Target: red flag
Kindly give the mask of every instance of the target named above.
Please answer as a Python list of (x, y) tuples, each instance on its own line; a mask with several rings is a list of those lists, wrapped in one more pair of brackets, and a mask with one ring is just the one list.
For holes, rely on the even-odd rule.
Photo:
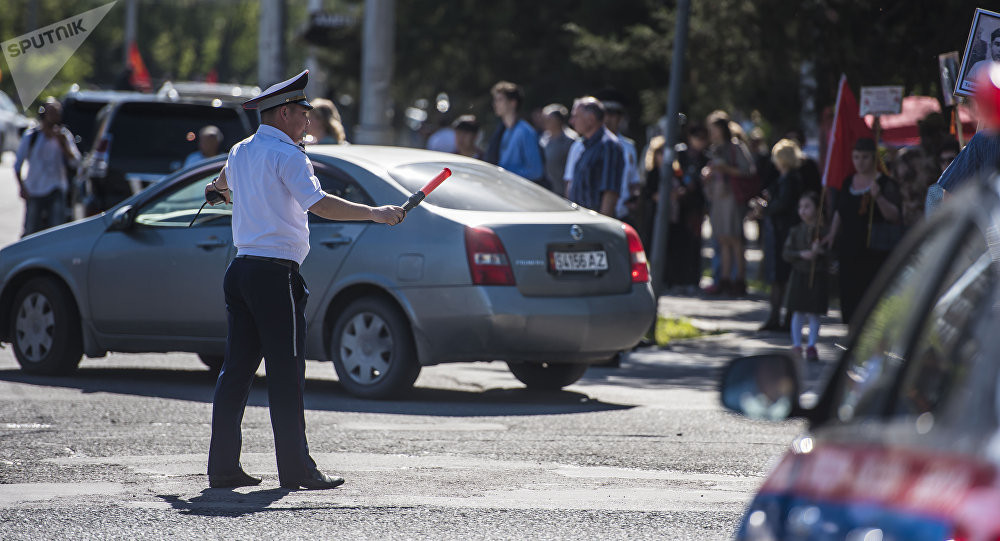
[(840, 189), (845, 178), (855, 172), (851, 156), (855, 142), (860, 138), (865, 137), (874, 138), (873, 133), (860, 116), (859, 104), (847, 83), (846, 75), (842, 75), (839, 86), (833, 122), (830, 133), (823, 176), (823, 185), (835, 189)]
[(152, 86), (150, 76), (145, 66), (136, 43), (132, 41), (129, 47), (129, 67), (131, 68), (130, 83), (133, 88), (143, 91), (148, 92), (152, 90)]

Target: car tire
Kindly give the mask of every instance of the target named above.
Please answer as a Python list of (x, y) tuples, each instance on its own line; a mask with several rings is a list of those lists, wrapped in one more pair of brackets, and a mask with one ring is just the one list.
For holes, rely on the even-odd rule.
[(559, 390), (578, 381), (586, 372), (588, 365), (580, 364), (540, 363), (518, 362), (507, 362), (508, 366), (513, 375), (530, 389), (543, 390)]
[(199, 358), (212, 372), (217, 373), (221, 370), (225, 358), (224, 355), (198, 354)]
[(366, 297), (354, 301), (337, 316), (330, 339), (330, 357), (333, 361), (340, 383), (349, 393), (358, 397), (380, 399), (394, 397), (412, 388), (421, 368), (417, 360), (410, 326), (407, 319), (396, 306), (386, 299), (374, 297)]
[(34, 374), (53, 375), (64, 375), (73, 372), (78, 366), (83, 353), (82, 329), (78, 309), (70, 291), (61, 283), (51, 278), (35, 278), (24, 284), (15, 296), (10, 321), (10, 333), (14, 354), (23, 371)]

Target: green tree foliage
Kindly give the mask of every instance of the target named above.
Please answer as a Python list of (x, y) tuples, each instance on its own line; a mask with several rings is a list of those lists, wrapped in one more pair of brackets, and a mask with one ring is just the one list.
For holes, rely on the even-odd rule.
[[(676, 8), (674, 0), (623, 0), (615, 2), (559, 0), (452, 0), (397, 0), (396, 56), (393, 95), (400, 110), (420, 98), (431, 99), (439, 92), (448, 92), (458, 113), (473, 112), (490, 119), (488, 88), (499, 79), (512, 80), (525, 86), (528, 109), (554, 102), (569, 104), (573, 98), (613, 87), (624, 93), (634, 124), (653, 124), (665, 112)], [(820, 108), (833, 102), (839, 75), (846, 72), (852, 85), (901, 84), (910, 92), (940, 96), (936, 54), (954, 50), (963, 51), (977, 0), (693, 0), (682, 109), (696, 120), (718, 107), (748, 115), (755, 109), (780, 130), (798, 122), (800, 113), (799, 79), (802, 62), (813, 62), (817, 81), (816, 103)], [(166, 79), (199, 79), (215, 68), (220, 81), (256, 83), (259, 3), (255, 0), (140, 0), (137, 38), (140, 50), (156, 85)], [(94, 87), (111, 87), (122, 72), (125, 1), (119, 3), (55, 78), (47, 93), (59, 94), (74, 83)], [(332, 32), (328, 43), (313, 48), (326, 71), (330, 95), (359, 95), (361, 35), (360, 24)], [(34, 5), (34, 29), (104, 4), (105, 0), (8, 0), (0, 14), (0, 40), (26, 33)], [(287, 0), (287, 73), (299, 70), (310, 47), (298, 37), (307, 19), (305, 0)], [(363, 17), (362, 0), (325, 0), (324, 11)], [(5, 70), (0, 89), (15, 95), (11, 78)]]
[[(138, 46), (155, 88), (165, 80), (202, 80), (213, 68), (222, 82), (256, 83), (259, 4), (256, 0), (175, 0), (169, 1), (139, 0), (136, 35)], [(112, 88), (120, 79), (125, 66), (124, 51), (125, 1), (120, 0), (70, 59), (39, 98), (52, 94), (61, 96), (73, 83), (85, 88)], [(0, 39), (6, 40), (105, 4), (109, 0), (10, 0), (0, 15)], [(288, 11), (288, 34), (292, 36), (305, 17), (304, 2), (291, 2)], [(289, 47), (290, 71), (301, 64), (305, 54), (303, 48)], [(13, 81), (5, 65), (0, 89), (16, 97)]]

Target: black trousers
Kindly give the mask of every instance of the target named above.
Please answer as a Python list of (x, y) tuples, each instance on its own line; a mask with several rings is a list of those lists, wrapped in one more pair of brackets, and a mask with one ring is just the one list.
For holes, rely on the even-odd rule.
[(229, 329), (224, 363), (215, 388), (208, 470), (209, 475), (232, 475), (238, 471), (241, 446), (241, 424), (251, 385), (262, 357), (265, 361), (269, 407), (275, 444), (279, 482), (293, 483), (306, 477), (316, 466), (309, 454), (305, 433), (303, 394), (305, 365), (304, 358), (305, 325), (304, 310), (308, 294), (305, 283), (297, 270), (272, 262), (241, 258), (235, 258), (225, 274), (224, 286)]
[(839, 269), (840, 299), (843, 324), (850, 324), (851, 320), (868, 288), (874, 280), (888, 256), (881, 254), (864, 253), (847, 255), (842, 254), (839, 258)]

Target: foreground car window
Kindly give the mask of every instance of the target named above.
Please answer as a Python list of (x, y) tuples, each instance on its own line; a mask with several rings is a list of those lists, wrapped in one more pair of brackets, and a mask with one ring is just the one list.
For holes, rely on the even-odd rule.
[[(180, 189), (158, 196), (143, 206), (139, 211), (136, 217), (136, 223), (146, 226), (161, 227), (187, 227), (195, 216), (205, 199), (204, 191), (206, 184), (218, 174), (214, 172), (190, 182)], [(232, 204), (213, 206), (205, 205), (193, 227), (206, 224), (221, 225), (230, 223), (232, 212)]]
[(983, 316), (996, 281), (996, 276), (984, 237), (975, 229), (965, 240), (936, 296), (936, 300), (921, 331), (909, 365), (906, 369), (897, 397), (894, 414), (904, 416), (919, 416), (926, 413), (938, 414), (947, 404), (963, 399), (958, 394), (968, 392), (969, 388), (964, 384), (970, 372), (971, 362), (979, 353), (980, 345), (977, 337), (972, 336), (975, 325)]
[(941, 233), (954, 228), (942, 228), (932, 232), (930, 237), (918, 246), (892, 278), (861, 326), (853, 348), (847, 353), (846, 370), (839, 377), (833, 403), (833, 416), (841, 422), (848, 422), (862, 417), (880, 416), (884, 413), (892, 388), (901, 367), (905, 362), (905, 349), (914, 330), (913, 316), (925, 295), (933, 287), (934, 271), (947, 253), (953, 236)]
[[(320, 181), (322, 189), (327, 193), (351, 202), (368, 205), (374, 205), (374, 201), (358, 184), (343, 173), (330, 171), (324, 171), (320, 169), (316, 171), (317, 176)], [(325, 223), (332, 222), (332, 220), (328, 220), (310, 212), (308, 216), (309, 223)]]
[(574, 209), (571, 203), (546, 189), (498, 167), (487, 164), (475, 164), (434, 162), (414, 164), (393, 168), (388, 173), (411, 193), (417, 191), (446, 167), (452, 170), (452, 176), (426, 198), (428, 204), (450, 209), (484, 211), (518, 211), (539, 212), (570, 211)]

